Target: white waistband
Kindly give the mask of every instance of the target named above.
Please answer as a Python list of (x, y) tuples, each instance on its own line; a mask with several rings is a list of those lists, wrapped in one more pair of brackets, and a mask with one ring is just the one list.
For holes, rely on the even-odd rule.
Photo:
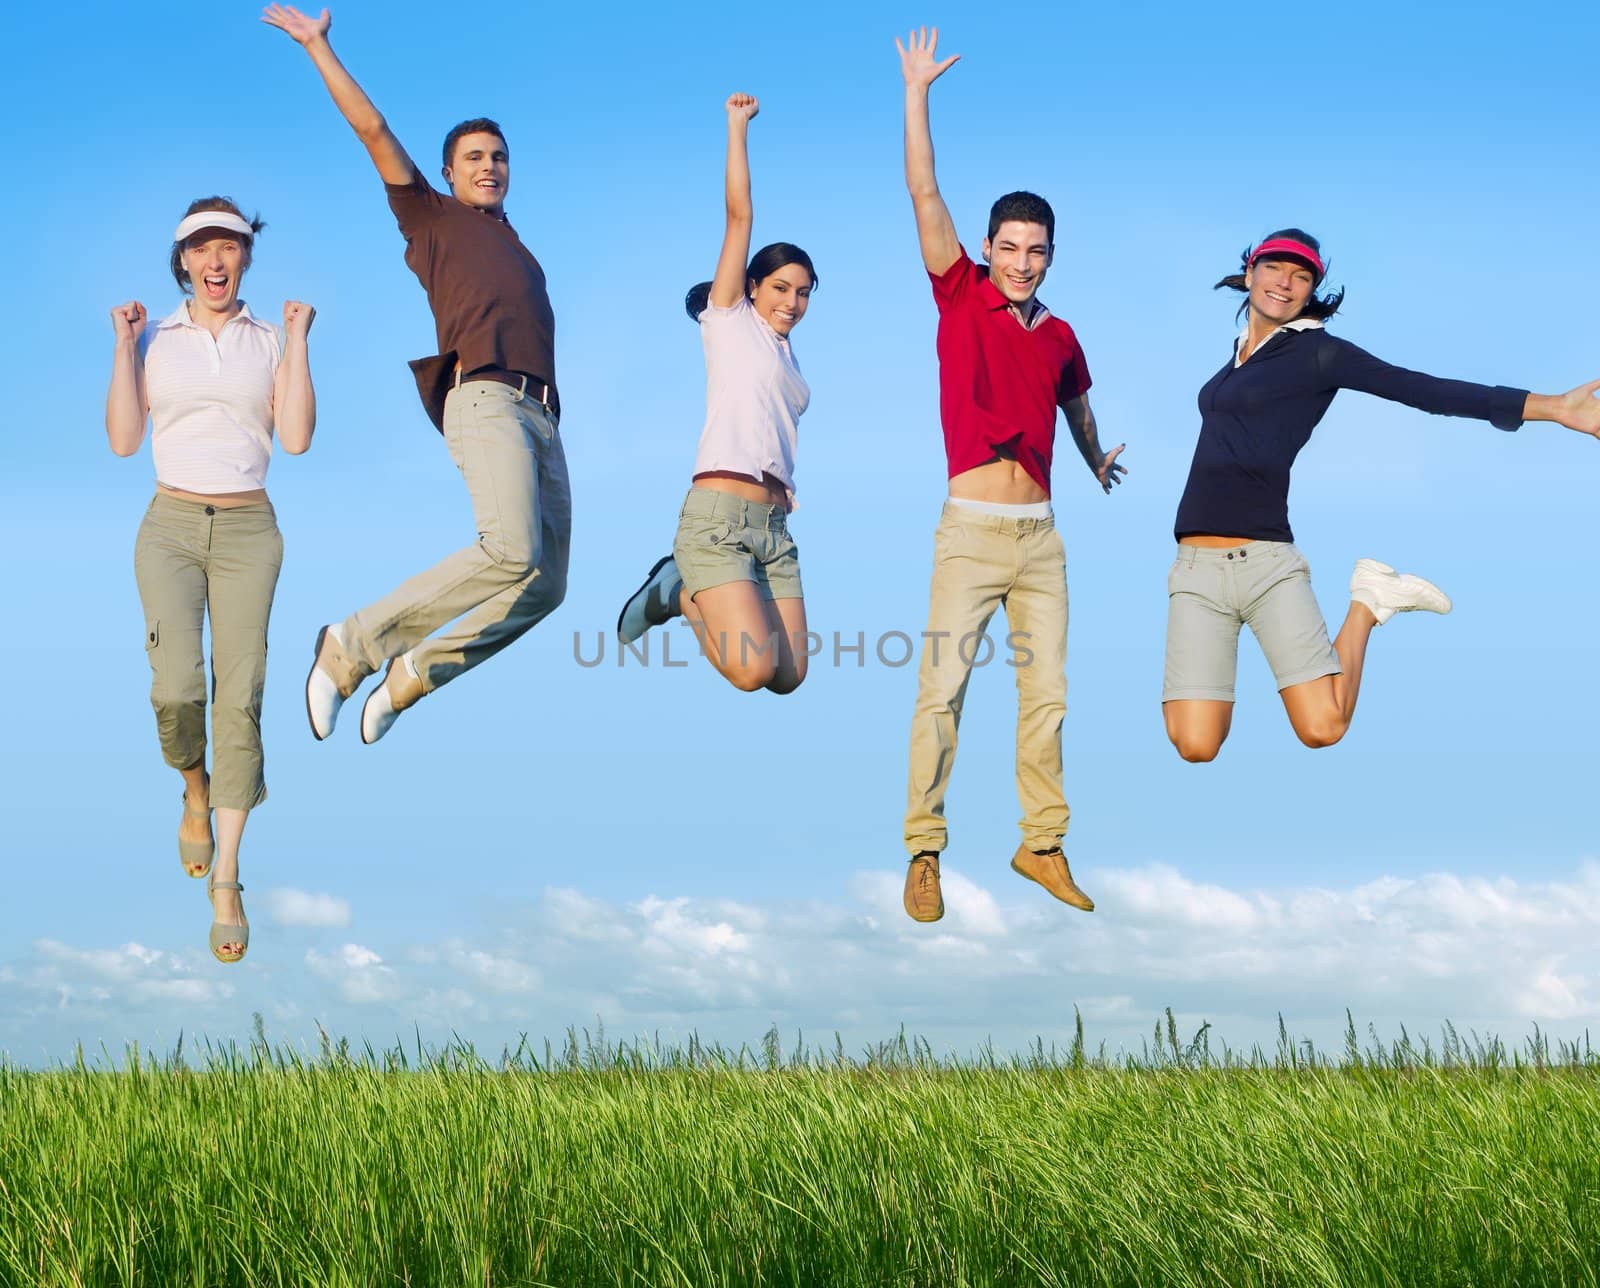
[(993, 503), (951, 496), (947, 498), (949, 504), (983, 514), (1009, 518), (1047, 519), (1053, 517), (1052, 505), (1048, 500), (1035, 503), (1017, 504)]

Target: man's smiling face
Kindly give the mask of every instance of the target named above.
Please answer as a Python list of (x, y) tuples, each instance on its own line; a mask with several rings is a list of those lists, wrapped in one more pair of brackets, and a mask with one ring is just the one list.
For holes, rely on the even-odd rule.
[(985, 238), (983, 252), (989, 266), (989, 278), (1011, 305), (1019, 307), (1027, 306), (1039, 289), (1053, 256), (1048, 231), (1044, 224), (1005, 219), (997, 228), (992, 238)]
[(509, 187), (509, 153), (504, 139), (493, 133), (477, 132), (464, 135), (457, 140), (451, 165), (445, 167), (443, 174), (455, 197), (464, 204), (496, 214), (500, 213)]

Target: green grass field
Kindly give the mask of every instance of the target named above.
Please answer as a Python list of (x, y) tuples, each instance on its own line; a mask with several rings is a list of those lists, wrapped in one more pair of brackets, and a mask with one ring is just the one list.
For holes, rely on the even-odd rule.
[(1369, 1044), (1328, 1059), (1289, 1043), (1243, 1055), (1180, 1043), (1169, 1022), (1134, 1058), (1036, 1050), (1021, 1058), (936, 1061), (924, 1047), (897, 1042), (859, 1056), (781, 1051), (775, 1031), (757, 1052), (585, 1044), (485, 1061), (463, 1047), (428, 1054), (325, 1047), (314, 1058), (255, 1043), (251, 1048), (31, 1072), (0, 1066), (0, 1282), (7, 1285), (1016, 1284), (1600, 1284), (1600, 1061), (1588, 1047), (1552, 1046), (1538, 1035), (1512, 1052), (1493, 1041)]

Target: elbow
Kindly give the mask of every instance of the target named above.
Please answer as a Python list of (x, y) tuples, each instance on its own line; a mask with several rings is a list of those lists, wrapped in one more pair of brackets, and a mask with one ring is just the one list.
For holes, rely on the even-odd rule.
[(365, 145), (370, 146), (382, 139), (388, 130), (387, 122), (381, 114), (375, 112), (371, 116), (350, 122), (359, 140)]

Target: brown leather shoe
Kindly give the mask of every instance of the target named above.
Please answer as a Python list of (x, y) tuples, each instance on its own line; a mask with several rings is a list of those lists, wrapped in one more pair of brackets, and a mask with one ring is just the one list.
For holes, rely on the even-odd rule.
[(940, 884), (940, 862), (938, 853), (925, 851), (910, 859), (904, 888), (903, 903), (907, 914), (914, 920), (925, 923), (937, 921), (945, 914)]
[(1094, 901), (1080, 889), (1073, 879), (1066, 859), (1059, 849), (1037, 854), (1022, 844), (1011, 859), (1011, 867), (1021, 875), (1039, 884), (1059, 900), (1086, 912), (1094, 910)]

